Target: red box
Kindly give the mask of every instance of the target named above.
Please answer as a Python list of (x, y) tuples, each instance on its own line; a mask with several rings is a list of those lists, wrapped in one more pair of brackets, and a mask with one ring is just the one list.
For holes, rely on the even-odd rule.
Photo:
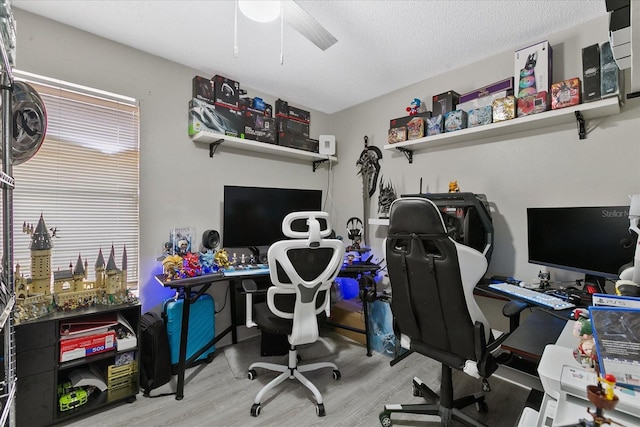
[(64, 362), (112, 350), (114, 349), (116, 344), (115, 335), (115, 331), (108, 331), (104, 333), (81, 337), (64, 339), (60, 340), (60, 362)]
[(558, 109), (580, 104), (581, 100), (581, 82), (579, 78), (573, 78), (552, 84), (551, 89), (551, 105), (552, 109)]

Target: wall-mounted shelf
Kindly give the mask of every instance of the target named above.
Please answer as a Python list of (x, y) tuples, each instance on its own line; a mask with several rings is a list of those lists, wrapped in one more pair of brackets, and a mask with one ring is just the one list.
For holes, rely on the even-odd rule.
[(493, 123), (477, 127), (464, 129), (458, 131), (425, 137), (419, 139), (384, 145), (382, 149), (389, 150), (396, 149), (402, 152), (412, 164), (413, 152), (429, 148), (446, 146), (470, 141), (481, 143), (481, 139), (503, 136), (577, 121), (580, 140), (587, 136), (584, 121), (620, 113), (620, 106), (617, 96), (597, 101), (577, 105), (557, 110), (553, 110), (500, 122)]
[(389, 218), (369, 218), (368, 220), (368, 224), (371, 225), (383, 225), (381, 226), (387, 225), (388, 227), (389, 223)]
[(337, 161), (337, 157), (324, 155), (317, 153), (256, 141), (234, 137), (206, 131), (202, 131), (191, 137), (194, 142), (205, 143), (210, 144), (210, 157), (212, 157), (220, 145), (226, 147), (269, 154), (280, 157), (285, 157), (304, 160), (311, 160), (313, 165), (314, 173), (318, 165), (329, 160), (332, 161)]

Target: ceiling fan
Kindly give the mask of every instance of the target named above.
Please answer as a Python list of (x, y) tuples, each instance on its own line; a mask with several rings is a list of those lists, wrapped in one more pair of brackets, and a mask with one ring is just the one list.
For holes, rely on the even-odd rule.
[[(250, 19), (260, 22), (270, 22), (280, 17), (281, 21), (281, 35), (283, 32), (284, 22), (288, 24), (323, 51), (327, 49), (337, 42), (337, 39), (314, 18), (304, 10), (293, 0), (268, 1), (246, 0), (236, 0), (236, 38), (237, 36), (237, 12), (239, 10)], [(237, 57), (237, 42), (234, 47), (234, 53)]]

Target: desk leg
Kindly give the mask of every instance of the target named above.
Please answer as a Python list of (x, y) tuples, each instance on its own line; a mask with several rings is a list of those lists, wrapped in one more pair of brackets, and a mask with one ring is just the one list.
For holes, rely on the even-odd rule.
[(178, 376), (176, 394), (176, 400), (182, 400), (184, 396), (184, 386), (186, 363), (187, 341), (189, 326), (190, 305), (191, 303), (189, 295), (185, 295), (183, 306), (179, 353), (178, 369), (177, 376)]
[(229, 290), (230, 298), (229, 302), (231, 306), (230, 310), (231, 316), (231, 323), (232, 343), (237, 344), (237, 319), (236, 296), (236, 291), (237, 291), (236, 287), (237, 285), (236, 280), (231, 280), (229, 284), (230, 288)]
[(367, 353), (365, 354), (369, 357), (373, 356), (372, 355), (372, 352), (370, 340), (369, 335), (369, 303), (366, 301), (362, 301), (363, 305), (363, 309), (365, 326), (365, 334)]

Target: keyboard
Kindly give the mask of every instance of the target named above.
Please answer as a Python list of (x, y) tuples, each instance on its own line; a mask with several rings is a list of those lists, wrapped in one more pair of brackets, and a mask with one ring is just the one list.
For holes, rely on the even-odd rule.
[(516, 285), (505, 283), (491, 283), (489, 287), (512, 296), (519, 298), (531, 303), (555, 310), (562, 310), (575, 307), (575, 305), (555, 296), (533, 290)]

